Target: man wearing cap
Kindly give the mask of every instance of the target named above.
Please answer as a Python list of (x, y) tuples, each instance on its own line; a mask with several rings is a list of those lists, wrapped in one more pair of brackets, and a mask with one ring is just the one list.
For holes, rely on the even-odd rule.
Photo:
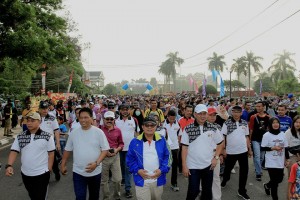
[(150, 200), (152, 199), (161, 200), (162, 195), (163, 191), (163, 187), (166, 183), (166, 175), (170, 168), (172, 160), (168, 147), (166, 140), (162, 137), (155, 131), (157, 125), (156, 120), (150, 117), (145, 117), (143, 124), (143, 128), (144, 132), (137, 137), (132, 140), (129, 146), (127, 155), (126, 160), (127, 165), (130, 171), (133, 175), (136, 188), (136, 192), (137, 200)]
[[(223, 148), (222, 144), (223, 140), (222, 136), (218, 134), (218, 130), (216, 126), (206, 121), (207, 119), (207, 109), (206, 105), (202, 104), (198, 104), (195, 108), (194, 113), (195, 118), (195, 122), (189, 125), (184, 129), (181, 140), (182, 148), (182, 163), (183, 175), (189, 178), (188, 190), (186, 200), (193, 200), (197, 198), (199, 192), (200, 180), (202, 187), (201, 200), (212, 200), (212, 191), (213, 175), (213, 171), (216, 166)], [(216, 146), (212, 144), (216, 144)]]
[(121, 104), (119, 107), (120, 111), (120, 115), (118, 119), (115, 120), (116, 125), (121, 131), (124, 144), (124, 146), (121, 152), (120, 153), (120, 158), (122, 173), (122, 181), (123, 185), (125, 182), (125, 196), (128, 198), (132, 198), (133, 196), (131, 192), (131, 178), (132, 176), (128, 170), (128, 168), (126, 165), (126, 156), (130, 142), (137, 134), (138, 136), (139, 129), (138, 124), (136, 119), (129, 115), (129, 105), (127, 104)]
[(225, 166), (222, 183), (221, 182), (221, 187), (225, 187), (227, 182), (230, 178), (231, 171), (238, 160), (238, 162), (240, 167), (238, 196), (239, 196), (246, 200), (250, 200), (250, 198), (247, 194), (246, 186), (248, 174), (249, 167), (248, 162), (248, 156), (250, 157), (252, 156), (252, 152), (250, 144), (248, 123), (245, 120), (241, 119), (242, 112), (242, 108), (239, 106), (232, 106), (232, 117), (225, 121), (222, 128), (221, 133), (225, 136), (226, 150), (227, 157), (225, 161)]
[(121, 198), (120, 194), (121, 182), (122, 178), (120, 160), (119, 153), (122, 149), (124, 145), (122, 137), (121, 130), (114, 125), (115, 116), (114, 112), (110, 111), (107, 111), (104, 115), (104, 126), (101, 127), (101, 129), (105, 134), (109, 144), (110, 148), (105, 158), (102, 163), (102, 174), (101, 185), (103, 188), (103, 200), (110, 200), (110, 193), (108, 181), (109, 181), (109, 171), (111, 171), (112, 175), (113, 188), (114, 190), (113, 195), (113, 199), (117, 200)]
[(16, 159), (17, 155), (21, 152), (21, 169), (22, 179), (26, 189), (31, 199), (47, 199), (47, 193), (50, 176), (50, 171), (52, 170), (52, 166), (54, 158), (55, 145), (54, 144), (53, 135), (40, 129), (40, 124), (41, 118), (38, 113), (31, 113), (26, 116), (28, 130), (21, 133), (17, 136), (12, 146), (8, 159), (7, 165), (5, 166), (6, 170), (6, 176), (12, 176), (14, 173), (13, 165)]
[(58, 121), (56, 120), (55, 116), (50, 115), (48, 112), (49, 105), (48, 102), (44, 101), (41, 101), (39, 107), (39, 113), (41, 117), (41, 121), (40, 128), (44, 131), (49, 133), (52, 134), (55, 140), (56, 146), (55, 156), (53, 166), (53, 171), (55, 175), (55, 178), (58, 182), (60, 179), (60, 173), (58, 165), (59, 163), (57, 159), (57, 157), (60, 157), (60, 155), (61, 154), (57, 153), (61, 151), (60, 142), (60, 134)]

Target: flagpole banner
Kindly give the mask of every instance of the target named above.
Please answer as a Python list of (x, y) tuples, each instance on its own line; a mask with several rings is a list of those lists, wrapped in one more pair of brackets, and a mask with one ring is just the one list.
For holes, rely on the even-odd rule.
[(221, 77), (220, 86), (220, 97), (226, 96), (225, 95), (225, 91), (224, 82), (222, 78)]
[(194, 84), (194, 89), (196, 95), (198, 92), (198, 85), (195, 81)]
[(191, 86), (192, 86), (194, 81), (192, 77), (190, 77), (189, 84)]
[(153, 88), (149, 83), (146, 85), (146, 89), (150, 90), (149, 91), (153, 89)]
[(263, 94), (262, 93), (262, 81), (260, 79), (260, 91), (259, 95)]
[(127, 90), (129, 87), (128, 83), (127, 83), (123, 85), (122, 88), (123, 90)]
[(202, 96), (206, 96), (206, 78), (204, 78), (202, 88)]

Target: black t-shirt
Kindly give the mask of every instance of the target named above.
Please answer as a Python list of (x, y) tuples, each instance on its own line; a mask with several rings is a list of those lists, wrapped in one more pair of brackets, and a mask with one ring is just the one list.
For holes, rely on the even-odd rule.
[(261, 142), (262, 140), (263, 135), (268, 131), (268, 126), (269, 118), (271, 118), (267, 115), (263, 116), (265, 117), (261, 117), (257, 115), (256, 116), (254, 119), (254, 123), (252, 135), (251, 139), (252, 141), (256, 141)]

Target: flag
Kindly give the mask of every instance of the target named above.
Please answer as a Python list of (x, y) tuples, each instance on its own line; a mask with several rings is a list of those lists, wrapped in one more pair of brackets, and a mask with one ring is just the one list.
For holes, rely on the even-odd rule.
[(202, 88), (202, 96), (206, 96), (206, 78), (204, 78)]
[(194, 89), (196, 95), (198, 92), (198, 86), (196, 82), (194, 82)]
[(69, 84), (67, 92), (68, 94), (70, 91), (70, 90), (72, 83), (72, 79), (74, 70), (72, 70), (72, 72), (70, 76)]
[(213, 81), (216, 81), (217, 77), (219, 73), (218, 71), (214, 70), (212, 70), (212, 73)]
[(127, 90), (129, 87), (128, 83), (127, 83), (123, 85), (122, 88), (123, 90)]
[(192, 77), (190, 77), (189, 84), (191, 86), (192, 86), (194, 81)]
[(260, 79), (260, 91), (259, 95), (263, 94), (262, 93), (262, 81)]
[(146, 87), (149, 91), (153, 89), (153, 87), (148, 83), (146, 86)]
[(221, 77), (220, 86), (220, 97), (221, 97), (225, 96), (225, 93), (224, 82)]

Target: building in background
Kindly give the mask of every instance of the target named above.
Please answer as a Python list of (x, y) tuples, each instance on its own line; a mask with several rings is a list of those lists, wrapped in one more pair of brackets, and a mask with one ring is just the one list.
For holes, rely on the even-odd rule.
[(104, 76), (102, 71), (85, 71), (85, 73), (83, 75), (82, 80), (86, 86), (90, 87), (91, 88), (96, 91), (100, 91), (103, 90), (104, 86)]

